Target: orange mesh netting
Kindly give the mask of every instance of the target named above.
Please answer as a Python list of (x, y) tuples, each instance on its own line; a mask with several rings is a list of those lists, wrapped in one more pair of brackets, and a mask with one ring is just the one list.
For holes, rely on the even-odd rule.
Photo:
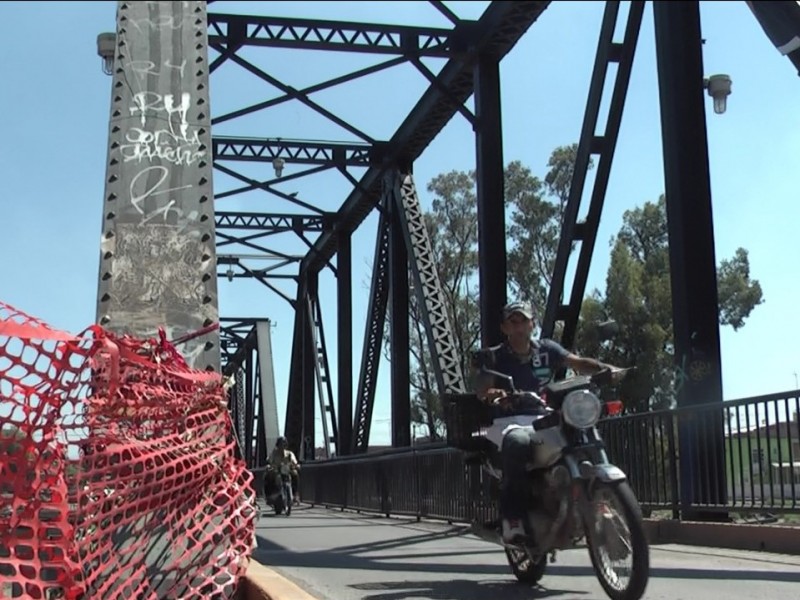
[(255, 501), (248, 469), (234, 454), (235, 442), (220, 374), (191, 370), (176, 349), (162, 337), (157, 341), (117, 337), (96, 326), (77, 337), (58, 331), (0, 302), (0, 598), (137, 599), (231, 598), (248, 562), (254, 542)]

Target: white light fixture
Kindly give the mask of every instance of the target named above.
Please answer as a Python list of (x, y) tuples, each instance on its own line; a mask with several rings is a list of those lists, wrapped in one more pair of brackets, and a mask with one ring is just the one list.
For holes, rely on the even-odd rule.
[(285, 164), (285, 160), (280, 157), (275, 157), (272, 162), (275, 172), (276, 177), (280, 178)]
[(723, 114), (726, 110), (727, 100), (727, 96), (731, 94), (732, 79), (726, 74), (717, 74), (704, 79), (704, 86), (708, 91), (708, 95), (713, 98), (714, 113), (719, 114)]
[(116, 42), (116, 34), (106, 32), (98, 35), (97, 40), (97, 52), (102, 60), (102, 69), (104, 74), (109, 75), (113, 74), (114, 57)]

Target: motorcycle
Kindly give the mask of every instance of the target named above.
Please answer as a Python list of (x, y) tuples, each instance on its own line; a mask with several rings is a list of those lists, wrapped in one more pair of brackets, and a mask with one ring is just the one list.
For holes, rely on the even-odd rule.
[[(586, 543), (594, 571), (603, 589), (612, 600), (638, 600), (643, 595), (649, 579), (649, 547), (644, 530), (641, 509), (623, 471), (609, 462), (604, 444), (595, 426), (603, 414), (604, 406), (596, 392), (600, 386), (612, 383), (614, 375), (608, 368), (591, 376), (580, 376), (547, 384), (539, 394), (515, 389), (513, 379), (504, 374), (484, 369), (502, 382), (510, 395), (504, 400), (524, 399), (537, 404), (536, 414), (525, 418), (532, 429), (532, 453), (526, 469), (528, 476), (527, 519), (522, 519), (527, 535), (517, 544), (504, 543), (500, 518), (488, 522), (474, 521), (470, 530), (481, 538), (503, 546), (511, 569), (518, 581), (528, 584), (535, 584), (544, 576), (548, 560), (555, 562), (558, 551), (577, 547), (583, 539)], [(487, 430), (494, 422), (491, 408), (474, 394), (459, 394), (446, 398), (445, 414), (448, 428), (448, 444), (467, 452), (465, 464), (479, 464), (482, 472), (492, 478), (493, 500), (497, 500), (502, 473), (498, 463), (499, 451), (496, 445), (486, 438)], [(622, 577), (612, 564), (623, 560), (631, 562), (626, 577)], [(616, 373), (624, 377), (625, 369)]]
[(272, 506), (277, 516), (285, 512), (287, 517), (291, 515), (292, 507), (294, 502), (293, 497), (291, 473), (291, 467), (286, 464), (282, 464), (278, 470), (270, 466), (265, 475), (265, 494), (266, 504)]

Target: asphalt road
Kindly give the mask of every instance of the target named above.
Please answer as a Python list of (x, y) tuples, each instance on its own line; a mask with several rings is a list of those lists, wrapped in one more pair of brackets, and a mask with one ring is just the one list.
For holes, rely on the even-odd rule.
[[(527, 587), (516, 583), (500, 547), (464, 533), (463, 526), (411, 519), (391, 518), (297, 506), (291, 517), (277, 516), (263, 509), (257, 528), (258, 542), (255, 558), (322, 600), (522, 600), (608, 600), (594, 576), (585, 548), (559, 553), (556, 564), (551, 564), (539, 587)], [(651, 578), (644, 598), (654, 600), (726, 599), (733, 600), (797, 598), (800, 591), (800, 557), (689, 546), (662, 545), (651, 547)]]

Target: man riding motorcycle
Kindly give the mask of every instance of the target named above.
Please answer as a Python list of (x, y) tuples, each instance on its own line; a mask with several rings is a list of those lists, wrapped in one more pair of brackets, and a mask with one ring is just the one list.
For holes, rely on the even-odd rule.
[(577, 356), (550, 339), (532, 340), (534, 317), (531, 305), (525, 302), (511, 302), (504, 307), (501, 329), (507, 340), (498, 345), (478, 350), (473, 357), (473, 367), (477, 370), (476, 389), (477, 396), (493, 407), (493, 423), (485, 436), (501, 450), (503, 476), (500, 494), (500, 512), (502, 519), (503, 540), (507, 543), (515, 543), (526, 536), (523, 520), (526, 510), (526, 465), (532, 453), (532, 436), (531, 417), (542, 414), (542, 407), (538, 398), (532, 395), (514, 395), (509, 399), (506, 390), (496, 387), (495, 376), (482, 370), (489, 369), (511, 376), (516, 389), (536, 393), (552, 379), (556, 371), (566, 366), (581, 374), (591, 374), (603, 369), (620, 370), (594, 359)]
[[(300, 465), (292, 451), (288, 449), (288, 440), (283, 435), (277, 439), (275, 447), (270, 455), (269, 462), (271, 467), (281, 476), (285, 473), (291, 477), (293, 483), (298, 476)], [(289, 508), (294, 502), (294, 484), (289, 489), (291, 489), (290, 497), (285, 499)]]

